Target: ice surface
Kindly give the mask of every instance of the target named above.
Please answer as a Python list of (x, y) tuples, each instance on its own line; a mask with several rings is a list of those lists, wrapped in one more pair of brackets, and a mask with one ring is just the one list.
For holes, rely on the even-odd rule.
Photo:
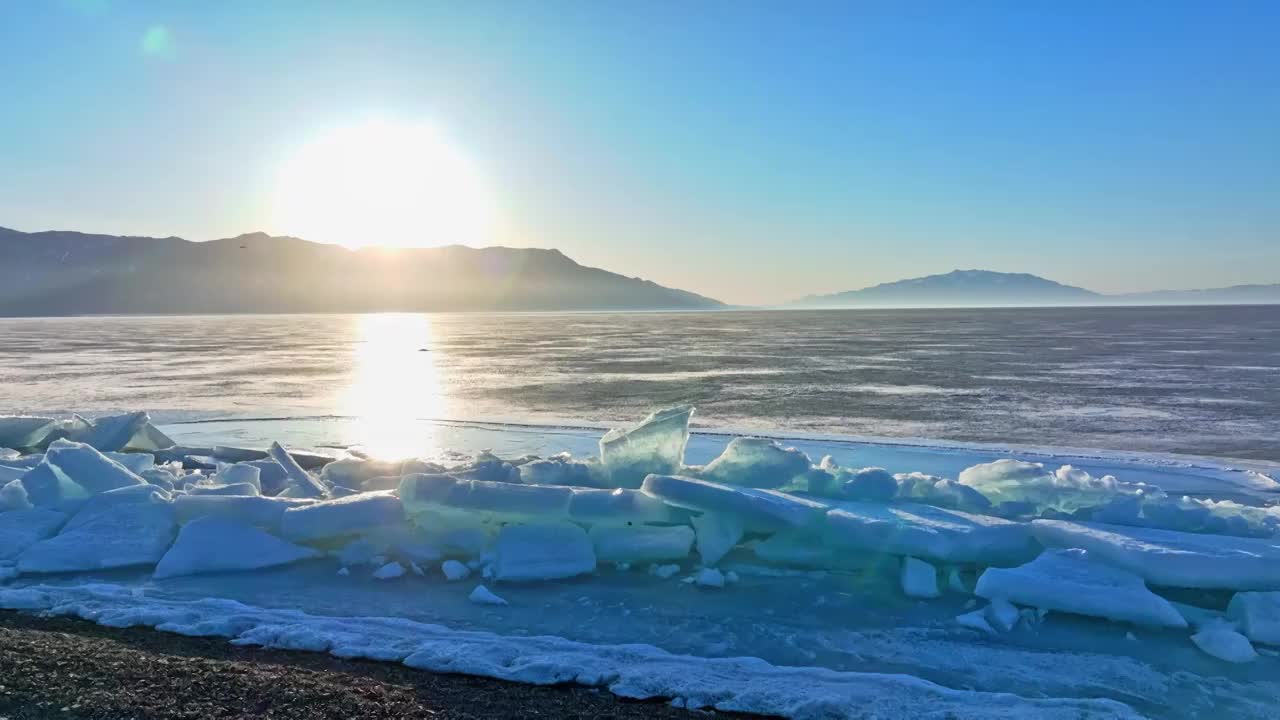
[(494, 580), (514, 582), (559, 579), (594, 572), (597, 560), (591, 542), (586, 532), (578, 526), (566, 523), (550, 525), (511, 525), (504, 527), (498, 534), (491, 568)]
[(599, 525), (592, 528), (589, 534), (597, 561), (604, 563), (646, 563), (667, 560), (685, 559), (689, 554), (695, 538), (693, 529), (687, 526), (625, 526)]
[(147, 412), (133, 412), (126, 414), (96, 418), (89, 427), (72, 434), (69, 439), (86, 444), (102, 452), (112, 452), (121, 450), (150, 422)]
[(807, 499), (773, 490), (731, 486), (682, 476), (650, 475), (645, 480), (642, 487), (643, 491), (673, 505), (703, 512), (712, 512), (738, 515), (746, 530), (764, 532), (803, 527), (819, 522), (827, 509), (826, 505)]
[(711, 462), (698, 474), (700, 478), (727, 485), (758, 488), (777, 488), (789, 484), (798, 476), (805, 474), (812, 467), (809, 458), (802, 452), (793, 448), (784, 448), (776, 441), (760, 438), (734, 438), (720, 455)]
[(195, 520), (182, 527), (174, 543), (159, 561), (152, 576), (158, 579), (175, 576), (214, 572), (253, 570), (287, 564), (319, 556), (319, 551), (287, 542), (243, 522), (216, 516), (206, 516)]
[(827, 537), (831, 543), (865, 552), (919, 557), (945, 563), (976, 563), (984, 565), (1011, 565), (1027, 561), (1037, 554), (1040, 545), (1033, 539), (1027, 525), (993, 517), (915, 503), (895, 505), (844, 501), (837, 503), (827, 515)]
[(1244, 635), (1254, 642), (1271, 645), (1280, 645), (1280, 592), (1240, 592), (1235, 594), (1228, 605), (1227, 616), (1237, 623)]
[(579, 523), (621, 525), (645, 523), (671, 523), (682, 522), (687, 514), (681, 513), (654, 496), (637, 490), (623, 489), (575, 489), (569, 501), (568, 514), (571, 519)]
[(277, 442), (272, 444), (268, 452), (270, 456), (284, 471), (293, 489), (292, 497), (307, 497), (322, 498), (327, 495), (326, 488), (299, 465), (286, 449)]
[(404, 522), (404, 510), (400, 498), (388, 492), (361, 494), (289, 508), (284, 513), (280, 523), (280, 536), (294, 542), (306, 542), (351, 535)]
[(11, 561), (16, 559), (28, 548), (37, 542), (53, 536), (65, 523), (67, 516), (63, 513), (47, 509), (36, 508), (28, 510), (17, 510), (0, 513), (0, 561)]
[(495, 594), (483, 585), (477, 585), (469, 595), (469, 600), (473, 603), (484, 605), (506, 606), (509, 602)]
[(717, 563), (740, 542), (744, 534), (743, 522), (740, 516), (730, 513), (707, 512), (693, 518), (692, 522), (696, 535), (697, 550), (704, 564), (709, 566)]
[(937, 582), (937, 570), (933, 565), (912, 557), (907, 557), (903, 559), (901, 574), (901, 585), (904, 595), (915, 598), (930, 599), (939, 597), (940, 593)]
[(73, 482), (81, 487), (89, 494), (93, 494), (122, 487), (146, 484), (141, 478), (123, 466), (107, 457), (89, 445), (58, 439), (51, 444), (46, 454), (46, 461), (55, 466)]
[(636, 488), (650, 473), (665, 474), (678, 473), (683, 466), (684, 451), (689, 439), (689, 421), (694, 411), (692, 407), (681, 406), (652, 413), (630, 430), (612, 429), (602, 437), (599, 443), (601, 461), (611, 485), (618, 487)]
[(239, 521), (274, 533), (279, 532), (282, 516), (287, 509), (312, 504), (313, 500), (270, 497), (240, 496), (179, 496), (175, 498), (174, 505), (178, 522), (185, 524), (201, 517), (216, 517)]
[(23, 573), (43, 573), (85, 571), (156, 564), (173, 543), (176, 527), (173, 508), (169, 504), (146, 502), (131, 502), (108, 507), (93, 514), (74, 528), (65, 529), (59, 534), (31, 545), (18, 559), (18, 570)]
[(1218, 623), (1205, 628), (1191, 636), (1192, 642), (1206, 654), (1230, 663), (1248, 663), (1257, 659), (1258, 655), (1247, 638), (1224, 623)]
[(1150, 626), (1183, 628), (1187, 626), (1185, 619), (1168, 601), (1149, 591), (1138, 575), (1099, 563), (1082, 549), (1046, 551), (1030, 563), (1014, 568), (988, 568), (979, 579), (974, 593), (988, 599), (1002, 599), (1023, 605)]
[(1093, 558), (1133, 572), (1152, 584), (1176, 587), (1241, 590), (1263, 590), (1280, 589), (1280, 539), (1263, 539), (1197, 534), (1158, 529), (1052, 520), (1036, 520), (1031, 523), (1032, 533), (1046, 546), (1087, 549)]

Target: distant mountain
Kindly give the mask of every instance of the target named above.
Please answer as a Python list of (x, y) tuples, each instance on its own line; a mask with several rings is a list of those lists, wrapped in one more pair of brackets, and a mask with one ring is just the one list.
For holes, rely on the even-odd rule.
[(1065, 285), (1030, 274), (997, 272), (981, 270), (956, 270), (949, 273), (897, 281), (852, 291), (807, 297), (794, 304), (813, 307), (928, 307), (951, 306), (1069, 305), (1097, 303), (1103, 296), (1082, 288)]
[(1169, 290), (1109, 296), (1109, 298), (1133, 303), (1156, 304), (1264, 304), (1280, 303), (1280, 283), (1264, 285), (1260, 284), (1240, 285), (1213, 289)]
[(0, 227), (0, 315), (128, 314), (281, 312), (632, 310), (636, 309), (715, 309), (724, 304), (704, 296), (578, 264), (556, 250), (495, 247), (476, 249), (462, 246), (392, 250), (369, 248), (359, 250), (258, 233), (207, 242), (191, 242), (184, 239), (99, 235), (62, 231), (26, 233)]

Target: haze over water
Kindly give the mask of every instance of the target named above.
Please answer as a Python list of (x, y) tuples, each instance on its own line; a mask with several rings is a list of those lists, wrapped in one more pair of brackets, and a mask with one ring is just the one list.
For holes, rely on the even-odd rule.
[(1129, 308), (786, 312), (105, 317), (0, 319), (0, 378), (7, 412), (93, 414), (132, 408), (148, 409), (161, 421), (225, 417), (358, 416), (350, 442), (372, 445), (416, 419), (508, 420), (542, 422), (616, 423), (633, 421), (656, 407), (688, 402), (698, 406), (697, 425), (783, 432), (830, 433), (1169, 452), (1280, 460), (1280, 307)]

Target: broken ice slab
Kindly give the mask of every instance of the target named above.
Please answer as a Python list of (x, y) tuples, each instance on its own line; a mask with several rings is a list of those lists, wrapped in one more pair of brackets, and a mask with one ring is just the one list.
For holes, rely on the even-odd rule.
[(409, 474), (400, 479), (399, 493), (407, 512), (411, 515), (430, 512), (469, 516), (477, 522), (487, 521), (554, 520), (567, 518), (574, 490), (560, 486), (542, 486), (457, 479), (451, 475), (431, 474)]
[(57, 467), (65, 476), (85, 490), (89, 495), (125, 486), (145, 484), (145, 481), (122, 465), (107, 457), (91, 446), (59, 438), (51, 444), (46, 454), (47, 462)]
[(157, 564), (153, 576), (158, 579), (175, 576), (214, 572), (253, 570), (292, 563), (300, 560), (318, 557), (321, 553), (315, 549), (299, 546), (271, 535), (251, 525), (223, 517), (207, 516), (189, 523), (180, 530), (176, 540)]
[(305, 470), (299, 464), (283, 446), (276, 442), (271, 445), (268, 453), (273, 460), (283, 468), (292, 487), (296, 488), (294, 497), (324, 497), (328, 494), (325, 486), (313, 477)]
[(135, 566), (149, 566), (157, 563), (173, 542), (176, 528), (172, 506), (168, 504), (136, 502), (116, 505), (94, 514), (89, 520), (32, 545), (19, 557), (17, 565), (20, 573), (47, 573), (85, 571)]
[(154, 451), (166, 449), (174, 446), (175, 442), (151, 423), (147, 421), (128, 442), (125, 449), (129, 450)]
[(572, 523), (541, 525), (508, 525), (498, 533), (492, 570), (494, 580), (516, 582), (561, 579), (589, 573), (595, 571), (596, 559), (592, 543), (583, 529)]
[(0, 513), (0, 561), (11, 561), (16, 559), (28, 548), (37, 542), (53, 536), (64, 524), (67, 517), (64, 513), (41, 508), (26, 510), (19, 510)]
[(747, 531), (770, 532), (809, 525), (819, 521), (829, 506), (808, 499), (772, 490), (731, 486), (687, 477), (654, 474), (647, 477), (642, 486), (643, 491), (676, 506), (704, 512), (738, 515)]
[(1188, 623), (1171, 603), (1148, 590), (1141, 577), (1136, 574), (1100, 563), (1084, 550), (1048, 550), (1029, 563), (1015, 568), (989, 568), (979, 578), (975, 591), (977, 595), (991, 600), (1000, 599), (1026, 606), (1158, 627), (1184, 628)]
[(47, 417), (25, 416), (0, 416), (0, 447), (18, 449), (23, 449), (35, 447), (43, 437), (48, 426), (55, 422), (54, 418)]
[(681, 406), (652, 413), (630, 430), (614, 429), (605, 434), (599, 442), (601, 461), (612, 485), (616, 487), (638, 488), (648, 473), (667, 474), (679, 472), (683, 466), (684, 451), (689, 439), (689, 424), (694, 408), (687, 406)]
[(1227, 616), (1238, 624), (1243, 634), (1253, 642), (1271, 645), (1280, 645), (1280, 592), (1240, 592), (1235, 594), (1228, 605)]
[(887, 505), (867, 502), (833, 501), (833, 508), (827, 515), (826, 539), (830, 544), (865, 552), (918, 557), (944, 563), (974, 563), (982, 565), (1015, 565), (1030, 560), (1041, 550), (1026, 524), (922, 504)]
[(575, 488), (570, 498), (568, 509), (569, 519), (586, 524), (679, 523), (687, 519), (688, 514), (667, 504), (658, 498), (637, 490), (621, 489), (581, 489)]
[(785, 448), (775, 441), (761, 438), (740, 438), (732, 439), (725, 450), (698, 474), (699, 478), (727, 485), (763, 488), (777, 488), (788, 484), (797, 477), (809, 471), (811, 463), (807, 455), (793, 448)]
[(314, 503), (312, 499), (242, 496), (217, 496), (203, 495), (191, 496), (183, 495), (174, 499), (174, 506), (178, 522), (185, 524), (202, 517), (212, 516), (235, 520), (251, 525), (260, 527), (270, 532), (277, 533), (284, 513), (288, 509)]
[(689, 555), (695, 537), (693, 529), (687, 526), (626, 526), (600, 525), (592, 528), (589, 534), (598, 563), (645, 563), (684, 559)]
[(1031, 532), (1043, 544), (1049, 547), (1086, 549), (1096, 559), (1137, 574), (1149, 583), (1173, 587), (1242, 590), (1280, 590), (1280, 538), (1254, 538), (1201, 534), (1159, 529), (1054, 520), (1036, 520), (1031, 523)]
[(88, 445), (102, 452), (112, 452), (121, 450), (150, 422), (147, 412), (133, 412), (126, 414), (100, 417), (93, 420), (91, 426), (72, 433), (68, 439)]
[(280, 536), (290, 541), (305, 542), (342, 537), (400, 523), (404, 521), (404, 510), (400, 498), (386, 492), (367, 493), (290, 508), (282, 516), (280, 526)]

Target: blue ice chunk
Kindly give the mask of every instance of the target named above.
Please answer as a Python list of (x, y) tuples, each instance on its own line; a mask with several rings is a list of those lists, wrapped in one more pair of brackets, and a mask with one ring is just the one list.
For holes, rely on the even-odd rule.
[(53, 536), (62, 527), (67, 517), (64, 513), (43, 508), (28, 509), (0, 513), (0, 561), (11, 561), (16, 559), (29, 547), (37, 542)]
[(128, 414), (101, 417), (94, 420), (91, 427), (72, 433), (68, 439), (86, 444), (102, 452), (114, 452), (126, 447), (129, 442), (149, 421), (147, 412), (133, 412)]
[(895, 497), (898, 491), (898, 484), (893, 475), (883, 468), (875, 467), (868, 467), (843, 473), (839, 477), (845, 480), (841, 488), (842, 494), (849, 499), (887, 502)]
[(764, 488), (777, 488), (791, 483), (793, 479), (806, 473), (811, 467), (810, 459), (802, 452), (793, 448), (785, 448), (775, 441), (762, 438), (734, 438), (720, 455), (711, 462), (698, 474), (700, 478), (727, 485)]
[(51, 444), (46, 454), (47, 461), (54, 465), (72, 481), (83, 488), (90, 494), (94, 494), (121, 487), (145, 484), (141, 478), (120, 464), (110, 459), (89, 445), (59, 439)]
[(201, 517), (211, 516), (231, 519), (261, 527), (273, 533), (279, 532), (283, 515), (287, 509), (313, 504), (314, 500), (272, 497), (188, 495), (175, 498), (174, 503), (177, 520), (185, 524)]
[(283, 468), (290, 482), (303, 497), (325, 497), (327, 488), (306, 471), (299, 464), (284, 447), (277, 443), (273, 443), (268, 454)]
[(251, 570), (288, 564), (321, 555), (317, 550), (296, 545), (269, 534), (251, 525), (222, 517), (207, 516), (197, 519), (182, 527), (173, 545), (158, 562), (153, 575), (156, 579), (201, 573)]
[(614, 429), (605, 434), (599, 442), (601, 461), (612, 485), (618, 487), (637, 488), (649, 473), (665, 474), (681, 472), (684, 454), (689, 437), (689, 422), (694, 411), (692, 407), (682, 406), (656, 412), (648, 416), (636, 426), (628, 430)]
[(641, 490), (673, 505), (703, 512), (730, 514), (740, 517), (746, 530), (766, 532), (802, 527), (819, 522), (829, 507), (813, 500), (773, 490), (731, 486), (703, 480), (679, 476), (649, 475), (644, 482)]
[(1027, 524), (923, 504), (888, 505), (866, 502), (838, 502), (827, 515), (827, 540), (832, 544), (866, 553), (880, 553), (921, 558), (944, 563), (975, 563), (983, 565), (1014, 565), (1031, 560), (1040, 550), (1040, 544), (1035, 541)]
[(287, 509), (281, 519), (280, 536), (293, 542), (305, 542), (356, 534), (380, 527), (403, 522), (405, 517), (401, 499), (390, 493), (365, 493)]
[(139, 502), (116, 505), (94, 514), (88, 520), (73, 528), (66, 528), (59, 534), (31, 545), (20, 557), (17, 565), (20, 573), (46, 573), (83, 571), (154, 565), (164, 554), (172, 543), (176, 529), (172, 504)]

